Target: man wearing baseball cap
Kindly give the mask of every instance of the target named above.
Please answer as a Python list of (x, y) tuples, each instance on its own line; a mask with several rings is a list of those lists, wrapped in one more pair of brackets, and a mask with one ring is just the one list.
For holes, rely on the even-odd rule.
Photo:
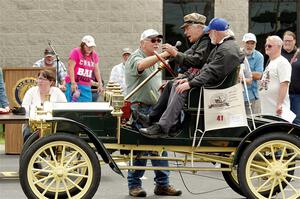
[(130, 55), (131, 55), (132, 51), (130, 48), (123, 48), (122, 51), (122, 56), (123, 62), (119, 64), (114, 66), (111, 71), (109, 81), (112, 81), (116, 83), (120, 84), (120, 87), (121, 85), (123, 95), (126, 96), (127, 92), (126, 91), (125, 75), (125, 63)]
[(248, 116), (251, 112), (249, 108), (249, 104), (250, 102), (251, 110), (252, 108), (252, 113), (257, 114), (261, 112), (260, 110), (261, 110), (258, 91), (258, 82), (256, 81), (260, 80), (263, 72), (264, 59), (262, 54), (258, 51), (255, 49), (256, 45), (257, 42), (256, 37), (253, 33), (246, 33), (243, 37), (242, 41), (244, 45), (243, 50), (246, 55), (252, 74), (252, 83), (249, 85), (247, 85), (247, 90), (249, 98), (249, 102), (248, 101), (245, 91), (244, 93), (244, 97), (246, 112)]
[[(49, 47), (47, 47), (44, 51), (44, 57), (33, 64), (33, 67), (55, 67), (58, 71), (58, 75), (57, 80), (59, 84), (59, 88), (63, 91), (67, 90), (66, 89), (65, 82), (65, 77), (67, 74), (65, 66), (59, 59), (58, 63), (55, 57), (55, 52)], [(58, 68), (57, 66), (58, 64)]]
[[(154, 29), (147, 29), (140, 35), (140, 47), (134, 52), (131, 55), (125, 63), (125, 77), (127, 88), (127, 92), (130, 93), (153, 72), (156, 71), (159, 66), (159, 61), (153, 52), (159, 50), (163, 36)], [(143, 114), (148, 114), (153, 105), (155, 105), (159, 96), (159, 89), (162, 83), (162, 77), (160, 72), (153, 77), (139, 90), (130, 98), (133, 122), (133, 127), (139, 129), (141, 125), (138, 120), (136, 112), (143, 112)], [(169, 185), (169, 175), (170, 171), (166, 170), (162, 171), (154, 171), (155, 175), (154, 180), (156, 184), (154, 191), (155, 195), (161, 195), (178, 196), (182, 194), (182, 192)], [(129, 170), (127, 179), (128, 181), (129, 195), (135, 197), (144, 197), (147, 195), (145, 190), (142, 187), (142, 182), (140, 178), (144, 175), (145, 170)], [(151, 160), (152, 166), (168, 167), (168, 161), (164, 160)], [(133, 166), (146, 166), (148, 160), (142, 159), (133, 160)], [(148, 151), (142, 151), (137, 155), (148, 156), (155, 156), (158, 154)], [(159, 55), (164, 58), (169, 56), (169, 52), (164, 52)], [(163, 151), (162, 154), (163, 158), (167, 156), (167, 152)]]
[(177, 84), (173, 84), (170, 96), (170, 99), (167, 108), (157, 123), (147, 128), (141, 128), (140, 133), (149, 138), (159, 138), (168, 137), (172, 129), (179, 121), (179, 117), (186, 101), (189, 90), (194, 87), (211, 86), (219, 85), (226, 77), (235, 75), (240, 65), (243, 61), (245, 56), (244, 56), (234, 38), (229, 31), (229, 24), (225, 19), (219, 18), (214, 18), (204, 30), (208, 32), (212, 43), (217, 45), (211, 52), (206, 63), (200, 71), (198, 71), (192, 79), (187, 79), (184, 81), (178, 81)]

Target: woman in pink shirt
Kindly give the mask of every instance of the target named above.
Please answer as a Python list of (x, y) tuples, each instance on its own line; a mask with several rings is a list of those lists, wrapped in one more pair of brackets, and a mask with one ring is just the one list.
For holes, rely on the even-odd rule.
[[(68, 73), (65, 78), (66, 82), (66, 97), (69, 102), (73, 101), (82, 102), (92, 102), (91, 82), (92, 78), (92, 73), (94, 72), (96, 79), (99, 83), (98, 88), (98, 93), (103, 91), (103, 87), (102, 82), (100, 74), (99, 64), (99, 58), (97, 54), (94, 50), (95, 45), (96, 46), (94, 38), (89, 35), (87, 35), (82, 38), (82, 43), (81, 41), (80, 47), (74, 48), (71, 52), (69, 56), (68, 67)], [(73, 96), (73, 93), (76, 93), (76, 100)], [(78, 98), (79, 92), (80, 94)]]

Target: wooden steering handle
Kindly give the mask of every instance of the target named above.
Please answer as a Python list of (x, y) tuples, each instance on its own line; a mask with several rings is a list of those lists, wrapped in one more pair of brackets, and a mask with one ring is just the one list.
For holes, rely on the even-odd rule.
[(166, 60), (159, 55), (155, 50), (154, 53), (156, 56), (163, 64), (166, 68), (171, 74), (173, 77), (176, 77), (176, 75), (170, 66), (166, 61)]

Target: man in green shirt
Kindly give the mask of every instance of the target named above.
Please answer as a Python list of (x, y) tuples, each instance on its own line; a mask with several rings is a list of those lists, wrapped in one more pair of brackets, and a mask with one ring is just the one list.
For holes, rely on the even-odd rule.
[[(135, 88), (153, 72), (159, 67), (158, 62), (159, 61), (153, 52), (158, 50), (163, 36), (153, 29), (147, 29), (141, 34), (140, 41), (140, 46), (128, 59), (125, 64), (125, 79), (127, 87), (127, 92), (130, 93)], [(158, 74), (152, 78), (139, 90), (130, 98), (132, 112), (143, 112), (144, 114), (148, 114), (152, 107), (157, 101), (159, 97), (159, 91), (162, 81), (161, 74)], [(169, 175), (170, 171), (166, 170), (162, 171), (155, 171), (155, 179), (156, 186), (153, 192), (157, 195), (161, 195), (178, 196), (182, 194), (182, 192), (169, 185)], [(142, 183), (140, 178), (144, 175), (145, 170), (128, 170), (128, 178), (129, 195), (136, 197), (145, 197), (146, 193), (142, 188)], [(168, 161), (164, 160), (151, 160), (152, 166), (168, 167)], [(134, 166), (146, 166), (148, 160), (142, 159), (136, 159), (133, 163)], [(137, 128), (143, 127), (138, 122), (136, 117), (133, 113), (133, 126)], [(144, 151), (139, 154), (145, 156), (157, 156), (157, 153)], [(168, 52), (159, 53), (164, 58), (169, 56)], [(168, 152), (163, 152), (162, 156), (166, 157)]]

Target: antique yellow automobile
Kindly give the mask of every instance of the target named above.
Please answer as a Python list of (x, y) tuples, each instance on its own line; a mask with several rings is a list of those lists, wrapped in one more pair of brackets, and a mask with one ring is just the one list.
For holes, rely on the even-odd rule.
[[(247, 123), (243, 126), (237, 126), (207, 130), (205, 126), (205, 112), (199, 102), (200, 89), (191, 89), (185, 110), (181, 133), (162, 139), (150, 139), (145, 137), (129, 125), (121, 122), (121, 108), (124, 102), (124, 98), (116, 85), (112, 83), (107, 89), (105, 96), (106, 102), (88, 103), (57, 103), (53, 104), (47, 103), (40, 107), (31, 107), (29, 123), (34, 133), (30, 137), (25, 144), (20, 159), (21, 168), (19, 172), (22, 189), (28, 198), (92, 198), (98, 188), (101, 177), (101, 163), (109, 164), (112, 170), (123, 177), (122, 170), (165, 170), (165, 167), (139, 167), (131, 165), (135, 158), (145, 159), (163, 159), (180, 163), (168, 168), (168, 170), (197, 172), (204, 171), (215, 171), (222, 172), (225, 180), (234, 191), (247, 198), (281, 198), (296, 199), (300, 197), (300, 127), (284, 121), (280, 118), (266, 115), (259, 115), (249, 118), (244, 118)], [(136, 156), (136, 151), (152, 151), (157, 152), (158, 156), (152, 157)], [(221, 164), (220, 168), (205, 166), (204, 162)], [(175, 153), (167, 158), (159, 156), (164, 151)], [(128, 162), (127, 166), (118, 166), (117, 161)], [(220, 101), (228, 106), (222, 96), (216, 103)]]

